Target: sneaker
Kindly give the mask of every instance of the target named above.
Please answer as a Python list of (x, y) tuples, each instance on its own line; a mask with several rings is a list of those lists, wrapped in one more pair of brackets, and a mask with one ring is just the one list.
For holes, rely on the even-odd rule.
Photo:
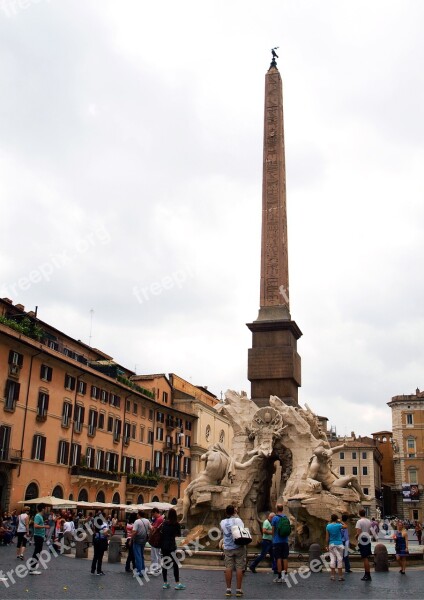
[(177, 590), (182, 590), (186, 589), (186, 586), (184, 584), (178, 583), (175, 587), (174, 589)]
[(253, 573), (256, 573), (256, 571), (255, 567), (249, 566), (249, 570)]
[(282, 578), (277, 576), (277, 578), (276, 576), (273, 580), (274, 583), (282, 583), (283, 581), (283, 579)]
[(231, 588), (227, 588), (226, 592), (225, 596), (226, 594), (226, 597), (231, 597), (232, 593), (232, 592)]
[(366, 573), (361, 579), (363, 581), (371, 581), (372, 579), (370, 574)]
[(162, 587), (164, 588), (162, 589), (168, 589), (170, 588), (170, 584), (168, 583), (164, 583)]
[(95, 574), (98, 576), (103, 576), (106, 574), (102, 571)]
[(243, 595), (243, 591), (239, 589), (237, 590), (236, 591), (236, 597), (242, 597)]
[(130, 569), (125, 569), (125, 572), (130, 573), (134, 572)]
[(41, 575), (41, 571), (34, 570), (30, 570), (29, 573), (29, 574), (34, 575)]

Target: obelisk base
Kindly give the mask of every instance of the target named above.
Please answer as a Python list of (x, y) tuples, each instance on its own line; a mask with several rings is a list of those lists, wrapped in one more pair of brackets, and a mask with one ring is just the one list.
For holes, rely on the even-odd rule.
[(277, 396), (288, 404), (294, 406), (298, 406), (298, 389), (301, 385), (301, 360), (297, 350), (297, 341), (302, 334), (296, 323), (291, 320), (258, 320), (247, 325), (252, 333), (252, 347), (248, 352), (248, 378), (251, 383), (251, 399), (260, 407), (269, 405), (269, 397), (273, 395)]

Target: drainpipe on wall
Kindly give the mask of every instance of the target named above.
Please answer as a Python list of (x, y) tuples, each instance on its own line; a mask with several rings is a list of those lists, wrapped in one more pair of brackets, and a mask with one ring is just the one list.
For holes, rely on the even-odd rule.
[[(21, 462), (23, 457), (23, 448), (25, 435), (26, 423), (27, 413), (28, 409), (29, 397), (30, 388), (32, 373), (33, 359), (37, 356), (44, 353), (42, 350), (31, 356), (29, 374), (27, 390), (25, 406), (24, 413), (24, 419), (22, 431), (21, 448), (20, 446)], [(20, 477), (21, 467), (22, 461), (19, 466), (17, 477)]]

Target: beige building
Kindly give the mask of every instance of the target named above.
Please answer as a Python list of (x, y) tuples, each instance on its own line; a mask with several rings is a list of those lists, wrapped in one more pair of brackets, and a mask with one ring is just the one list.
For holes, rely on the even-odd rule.
[(393, 453), (395, 479), (394, 492), (396, 503), (396, 514), (403, 518), (424, 521), (424, 497), (423, 493), (424, 473), (424, 393), (417, 389), (415, 394), (394, 396), (388, 404), (392, 411)]
[(381, 465), (382, 455), (377, 446), (376, 441), (371, 438), (358, 436), (357, 438), (353, 432), (349, 438), (340, 438), (330, 442), (331, 447), (339, 446), (343, 443), (347, 444), (344, 448), (333, 454), (332, 461), (333, 470), (341, 476), (355, 476), (360, 484), (364, 494), (371, 496), (371, 500), (361, 502), (368, 516), (376, 516), (376, 509), (378, 508), (382, 515), (382, 496)]

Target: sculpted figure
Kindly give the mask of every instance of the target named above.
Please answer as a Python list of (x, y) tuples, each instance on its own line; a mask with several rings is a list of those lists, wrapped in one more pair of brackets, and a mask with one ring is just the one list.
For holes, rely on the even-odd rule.
[(205, 461), (205, 465), (204, 469), (185, 489), (182, 501), (182, 521), (185, 522), (191, 503), (191, 498), (194, 491), (200, 487), (209, 486), (220, 485), (225, 478), (228, 478), (230, 484), (233, 482), (236, 474), (236, 469), (246, 470), (258, 457), (257, 453), (252, 458), (245, 462), (241, 463), (235, 460), (220, 443), (215, 443), (209, 447), (208, 451), (200, 457), (200, 460)]
[(357, 491), (361, 500), (371, 500), (369, 496), (364, 495), (361, 487), (355, 476), (345, 476), (341, 477), (331, 470), (331, 458), (334, 453), (345, 448), (345, 444), (332, 448), (327, 448), (321, 445), (316, 448), (313, 456), (309, 465), (307, 476), (311, 479), (321, 483), (323, 488), (330, 492), (333, 487), (347, 488), (349, 487)]

